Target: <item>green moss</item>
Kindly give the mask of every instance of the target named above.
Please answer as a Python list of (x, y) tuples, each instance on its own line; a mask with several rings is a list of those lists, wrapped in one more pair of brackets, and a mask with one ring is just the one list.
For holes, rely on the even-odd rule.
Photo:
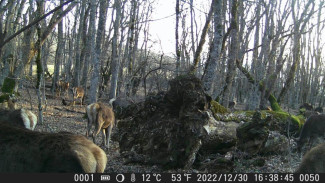
[(212, 100), (210, 104), (211, 104), (211, 109), (214, 114), (224, 114), (229, 113), (227, 109), (217, 102), (213, 100)]
[(275, 111), (282, 111), (282, 110), (275, 97), (271, 94), (268, 99), (271, 105), (272, 110)]
[(3, 102), (8, 100), (9, 98), (9, 94), (4, 94), (0, 96), (0, 103), (4, 103)]
[(300, 126), (298, 127), (301, 128), (305, 121), (304, 116), (302, 115), (295, 116), (283, 111), (268, 111), (268, 113), (272, 114), (274, 118), (278, 120), (279, 121), (280, 121), (284, 122), (288, 120), (289, 117), (291, 121), (296, 124)]
[(15, 84), (15, 80), (11, 78), (7, 78), (9, 77), (5, 78), (3, 85), (1, 89), (3, 93), (7, 93), (12, 94), (14, 92)]
[[(235, 115), (236, 113), (239, 114), (244, 112), (245, 116), (252, 118), (254, 114), (256, 111), (237, 111), (239, 112), (235, 111)], [(261, 113), (261, 118), (264, 119), (266, 118), (267, 114), (268, 111), (264, 110), (260, 111)]]
[(300, 108), (299, 110), (299, 114), (300, 114), (304, 115), (306, 111), (306, 109), (304, 108)]
[(298, 116), (292, 115), (291, 117), (292, 121), (298, 124), (299, 126), (299, 128), (301, 128), (305, 122), (305, 117), (301, 114), (297, 115)]
[[(288, 120), (289, 117), (292, 121), (300, 126), (302, 126), (305, 120), (303, 115), (294, 116), (296, 115), (290, 115), (289, 113), (282, 111), (276, 111), (262, 110), (261, 113), (261, 118), (264, 119), (268, 116), (270, 115), (274, 116), (272, 117), (278, 121), (280, 121), (284, 122)], [(241, 113), (244, 112), (244, 114), (248, 117), (253, 117), (253, 114), (256, 112), (254, 111), (241, 111)]]

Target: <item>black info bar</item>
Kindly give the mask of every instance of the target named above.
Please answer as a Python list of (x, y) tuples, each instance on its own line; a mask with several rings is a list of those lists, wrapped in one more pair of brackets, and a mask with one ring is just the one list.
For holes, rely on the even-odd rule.
[(325, 173), (317, 174), (304, 174), (282, 173), (219, 173), (119, 173), (87, 174), (58, 173), (0, 173), (0, 182), (5, 183), (30, 183), (28, 182), (36, 183), (40, 182), (41, 183), (89, 183), (134, 183), (142, 182), (151, 183), (180, 183), (209, 182), (324, 182), (325, 178)]

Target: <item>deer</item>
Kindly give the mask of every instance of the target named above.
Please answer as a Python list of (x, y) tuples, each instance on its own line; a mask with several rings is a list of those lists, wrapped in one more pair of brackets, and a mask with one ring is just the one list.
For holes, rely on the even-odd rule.
[(69, 86), (70, 86), (69, 82), (66, 82), (61, 80), (57, 82), (56, 85), (56, 92), (59, 97), (60, 97), (61, 92), (63, 92), (65, 95), (66, 97), (68, 94)]
[(232, 110), (234, 109), (237, 103), (235, 102), (237, 101), (230, 101), (228, 104), (228, 108)]
[(112, 104), (115, 99), (111, 99), (109, 103), (111, 105), (109, 106), (108, 106), (100, 102), (91, 104), (86, 107), (86, 111), (88, 120), (86, 135), (88, 137), (93, 124), (95, 125), (95, 128), (91, 136), (93, 138), (93, 142), (95, 143), (95, 139), (101, 130), (102, 132), (102, 136), (104, 147), (109, 148), (109, 142), (112, 131), (112, 129), (114, 126), (115, 120), (115, 116), (113, 110)]
[(83, 104), (84, 96), (85, 93), (83, 88), (81, 87), (73, 87), (73, 105), (75, 105), (75, 100), (78, 98), (80, 98), (80, 106)]
[(309, 103), (305, 103), (303, 104), (298, 108), (300, 109), (305, 108), (303, 109), (309, 110), (313, 110), (313, 106)]
[(299, 139), (297, 143), (297, 147), (299, 152), (301, 151), (301, 149), (306, 141), (308, 141), (308, 144), (316, 138), (319, 137), (324, 137), (325, 133), (325, 115), (323, 114), (315, 114), (317, 115), (312, 115), (308, 118), (303, 126), (300, 134)]
[(49, 173), (103, 173), (107, 163), (107, 158), (106, 154), (102, 149), (82, 135), (78, 135), (67, 132), (52, 133), (38, 132), (25, 129), (13, 126), (7, 123), (1, 122), (0, 127), (0, 172), (10, 172)]
[(9, 110), (1, 109), (0, 112), (0, 121), (6, 122), (10, 124), (11, 125), (20, 127), (25, 128), (30, 130), (34, 130), (37, 123), (37, 118), (35, 114), (28, 110), (21, 108), (23, 109)]
[(323, 107), (320, 107), (320, 106), (314, 109), (316, 110), (313, 110), (319, 113), (323, 113)]
[(315, 147), (305, 154), (299, 167), (296, 171), (295, 173), (325, 173), (325, 156), (324, 158), (325, 150), (325, 143), (322, 143)]

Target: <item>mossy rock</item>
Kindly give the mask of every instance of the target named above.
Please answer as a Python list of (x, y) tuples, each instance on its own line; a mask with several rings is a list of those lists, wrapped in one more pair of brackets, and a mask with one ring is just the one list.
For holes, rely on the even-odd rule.
[[(286, 112), (282, 111), (263, 111), (268, 115), (272, 115), (273, 117), (272, 123), (270, 125), (270, 130), (274, 131), (272, 130), (278, 131), (283, 135), (288, 136), (288, 131), (289, 129), (289, 134), (292, 135), (297, 136), (301, 127), (304, 122), (304, 118), (301, 117), (303, 116), (298, 116), (292, 115)], [(288, 122), (291, 122), (289, 126), (288, 127)]]
[(12, 94), (14, 92), (15, 84), (16, 83), (15, 79), (9, 78), (7, 76), (7, 79), (6, 77), (2, 86), (1, 90), (3, 93), (7, 93)]
[(272, 119), (270, 116), (264, 119), (262, 119), (262, 115), (260, 111), (256, 111), (253, 115), (253, 117), (251, 121), (243, 124), (236, 129), (236, 134), (238, 139), (237, 148), (248, 153), (251, 155), (257, 154), (262, 148), (267, 140), (269, 132), (268, 126), (270, 122)]
[(2, 103), (6, 101), (8, 101), (10, 95), (8, 94), (4, 94), (0, 96), (0, 103)]
[(298, 114), (300, 115), (294, 116), (296, 115), (291, 115), (291, 120), (299, 125), (299, 129), (301, 129), (306, 120), (304, 116), (305, 115)]
[(222, 105), (217, 102), (213, 100), (209, 103), (211, 103), (211, 109), (214, 115), (215, 114), (226, 114), (230, 112), (226, 109), (228, 108), (223, 107)]
[[(261, 118), (262, 120), (268, 117), (268, 116), (272, 116), (272, 120), (271, 120), (269, 125), (268, 128), (273, 131), (278, 131), (283, 135), (287, 136), (288, 130), (288, 122), (291, 122), (289, 128), (290, 132), (290, 136), (291, 135), (297, 136), (299, 134), (299, 130), (300, 130), (305, 121), (304, 115), (300, 115), (296, 116), (283, 111), (276, 111), (262, 110), (261, 113)], [(241, 122), (239, 121), (244, 121), (248, 122), (247, 121), (242, 119), (252, 119), (255, 112), (256, 111), (236, 111), (233, 116), (231, 120), (234, 121)], [(237, 121), (235, 117), (235, 115), (237, 117)]]

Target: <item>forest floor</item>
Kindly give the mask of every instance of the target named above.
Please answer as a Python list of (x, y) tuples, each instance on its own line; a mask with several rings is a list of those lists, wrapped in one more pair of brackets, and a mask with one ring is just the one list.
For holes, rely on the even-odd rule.
[[(35, 130), (45, 132), (51, 132), (68, 131), (76, 134), (85, 135), (86, 131), (87, 121), (84, 117), (86, 105), (81, 106), (77, 104), (76, 106), (66, 106), (62, 105), (61, 97), (52, 97), (50, 90), (46, 90), (47, 101), (47, 105), (45, 109), (43, 109), (43, 114), (44, 124), (38, 123)], [(233, 173), (293, 173), (297, 168), (301, 160), (301, 156), (294, 152), (290, 152), (290, 148), (288, 148), (288, 153), (284, 155), (257, 156), (246, 160), (245, 157), (236, 159), (234, 161), (235, 168)], [(165, 170), (158, 166), (132, 164), (128, 164), (119, 152), (119, 147), (118, 142), (111, 141), (110, 146), (106, 153), (108, 157), (108, 162), (104, 173), (159, 173), (168, 172), (182, 173), (184, 172), (193, 173), (206, 172), (193, 169), (187, 170), (178, 169), (176, 170)], [(38, 108), (37, 110), (38, 103), (36, 90), (30, 87), (19, 89), (20, 96), (15, 108), (25, 108), (31, 110), (34, 114), (38, 115)], [(266, 162), (262, 165), (256, 165), (255, 160)], [(101, 135), (99, 135), (97, 139), (97, 144), (101, 144)], [(72, 95), (70, 92), (69, 99), (70, 101), (72, 99)]]

